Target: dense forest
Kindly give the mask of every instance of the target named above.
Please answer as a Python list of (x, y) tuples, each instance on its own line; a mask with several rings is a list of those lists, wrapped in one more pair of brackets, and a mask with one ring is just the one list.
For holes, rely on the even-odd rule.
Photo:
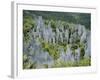
[(86, 66), (90, 66), (91, 64), (91, 39), (91, 14), (89, 13), (82, 13), (64, 12), (59, 12), (43, 11), (39, 11), (23, 10), (23, 69), (31, 69), (44, 68), (48, 68), (67, 67), (71, 67)]

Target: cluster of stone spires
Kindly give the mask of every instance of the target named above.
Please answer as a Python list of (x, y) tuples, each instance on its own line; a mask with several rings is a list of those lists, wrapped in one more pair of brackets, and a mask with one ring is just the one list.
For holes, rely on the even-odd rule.
[(32, 34), (33, 32), (33, 37), (36, 38), (36, 37), (43, 38), (44, 41), (52, 43), (50, 42), (54, 43), (58, 43), (56, 42), (61, 41), (63, 43), (64, 42), (69, 43), (67, 42), (71, 43), (75, 42), (76, 39), (79, 38), (81, 42), (85, 42), (88, 36), (87, 37), (87, 32), (85, 28), (85, 26), (81, 25), (77, 24), (79, 25), (74, 25), (72, 29), (73, 29), (73, 30), (72, 34), (70, 30), (69, 32), (69, 29), (65, 29), (63, 25), (59, 23), (59, 20), (58, 23), (56, 26), (56, 30), (55, 33), (51, 27), (50, 21), (47, 26), (46, 24), (45, 26), (44, 21), (44, 19), (43, 21), (42, 16), (38, 16), (40, 17), (36, 20), (36, 25), (37, 25), (34, 29), (33, 27)]
[[(30, 45), (31, 51), (28, 53), (31, 54), (35, 51), (36, 54), (31, 56), (31, 58), (32, 60), (37, 62), (38, 64), (42, 63), (43, 64), (49, 64), (47, 65), (53, 64), (53, 59), (49, 54), (48, 52), (43, 52), (43, 51), (40, 46), (42, 45), (34, 39), (39, 38), (43, 38), (43, 40), (49, 43), (51, 43), (55, 44), (59, 42), (59, 41), (63, 43), (64, 42), (68, 43), (66, 44), (74, 45), (72, 44), (76, 42), (76, 38), (77, 40), (79, 37), (80, 42), (84, 43), (85, 45), (85, 56), (90, 56), (90, 35), (91, 37), (89, 30), (88, 32), (85, 28), (85, 26), (81, 25), (77, 24), (79, 25), (74, 25), (72, 29), (73, 29), (73, 32), (70, 33), (69, 29), (64, 29), (64, 26), (62, 25), (58, 22), (56, 29), (56, 31), (54, 32), (51, 27), (51, 25), (49, 22), (47, 26), (44, 24), (44, 19), (43, 21), (42, 16), (39, 16), (37, 20), (36, 18), (36, 27), (32, 29), (31, 34), (30, 32), (31, 39), (32, 37), (31, 43), (30, 41), (31, 47)], [(60, 55), (59, 60), (68, 61), (75, 61), (75, 59), (78, 60), (80, 59), (80, 48), (78, 47), (79, 48), (74, 51), (78, 54), (74, 56), (73, 57), (71, 47), (69, 46), (67, 46), (67, 49), (65, 53), (63, 49), (61, 49), (60, 53), (61, 51)]]

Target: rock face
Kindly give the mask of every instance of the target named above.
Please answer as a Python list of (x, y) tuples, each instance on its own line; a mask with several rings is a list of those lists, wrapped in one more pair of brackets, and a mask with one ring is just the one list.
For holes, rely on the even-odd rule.
[(36, 68), (44, 68), (45, 66), (49, 67), (53, 67), (52, 66), (56, 60), (53, 59), (52, 54), (51, 56), (48, 50), (44, 50), (41, 42), (44, 41), (45, 43), (49, 43), (53, 45), (57, 45), (61, 43), (62, 44), (64, 43), (66, 47), (65, 50), (61, 47), (59, 47), (59, 58), (58, 56), (57, 61), (58, 59), (65, 62), (71, 61), (74, 62), (78, 61), (82, 58), (86, 58), (91, 56), (91, 46), (90, 41), (91, 35), (90, 31), (85, 28), (85, 26), (78, 24), (73, 24), (68, 26), (70, 27), (64, 28), (64, 25), (59, 23), (59, 21), (55, 24), (56, 28), (55, 27), (55, 32), (53, 29), (50, 22), (46, 25), (45, 26), (45, 22), (42, 17), (43, 16), (39, 16), (36, 20), (35, 23), (36, 21), (36, 26), (30, 31), (29, 35), (30, 37), (28, 42), (24, 42), (23, 47), (24, 54), (28, 55), (29, 59), (34, 63), (35, 63)]

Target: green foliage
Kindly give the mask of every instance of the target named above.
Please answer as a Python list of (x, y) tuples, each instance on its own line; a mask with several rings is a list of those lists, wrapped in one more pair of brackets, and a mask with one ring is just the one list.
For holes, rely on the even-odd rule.
[(51, 66), (55, 68), (56, 67), (63, 67), (61, 66), (66, 67), (76, 67), (80, 66), (78, 67), (85, 66), (90, 66), (91, 64), (91, 59), (89, 58), (85, 58), (83, 59), (79, 60), (81, 61), (67, 61), (67, 62), (59, 60), (57, 61), (55, 61), (54, 65)]
[(41, 38), (40, 41), (42, 45), (43, 50), (49, 52), (49, 54), (54, 58), (52, 59), (57, 60), (59, 58), (60, 54), (59, 49), (62, 48), (63, 48), (65, 52), (67, 48), (67, 44), (63, 43), (59, 44), (55, 44), (46, 42), (44, 42)]
[(23, 69), (29, 69), (36, 68), (35, 64), (37, 63), (32, 63), (34, 62), (30, 60), (28, 56), (29, 55), (23, 54)]
[(28, 62), (28, 57), (25, 53), (23, 56), (23, 62)]
[(53, 30), (54, 32), (56, 29), (56, 21), (52, 20), (50, 20), (51, 26), (51, 27)]
[(58, 60), (60, 61), (55, 61), (54, 65), (51, 67), (59, 67), (57, 68), (62, 67), (72, 67), (76, 64), (75, 63), (71, 61), (67, 62), (63, 61)]
[(45, 25), (47, 25), (49, 24), (49, 20), (45, 20), (44, 24), (45, 22)]
[(80, 59), (83, 59), (85, 54), (85, 47), (84, 43), (80, 43), (79, 47), (80, 45), (80, 51), (81, 55), (80, 53)]
[(79, 66), (90, 66), (91, 64), (91, 59), (89, 58), (83, 58), (85, 59), (81, 59), (79, 62)]
[(34, 28), (35, 24), (36, 26), (34, 19), (33, 20), (31, 16), (25, 16), (23, 20), (23, 27), (25, 28), (23, 28), (26, 33), (27, 30), (27, 33), (30, 29)]
[(69, 23), (66, 21), (62, 21), (62, 25), (64, 26), (64, 30), (68, 29), (69, 27)]
[(28, 10), (24, 10), (24, 15), (27, 15), (25, 14), (30, 15), (35, 15), (40, 16), (41, 15), (45, 20), (49, 19), (50, 20), (55, 20), (53, 21), (58, 20), (64, 21), (69, 23), (80, 24), (85, 25), (86, 28), (90, 30), (91, 28), (91, 14), (89, 13), (76, 13), (72, 12), (74, 13), (70, 12), (58, 12), (44, 11), (34, 11)]
[(78, 44), (73, 44), (71, 47), (72, 50), (74, 50), (78, 48)]
[(49, 52), (49, 53), (53, 58), (55, 60), (59, 58), (59, 52), (57, 47), (51, 43), (43, 42), (42, 43), (43, 50)]
[(43, 65), (45, 66), (43, 67), (48, 68), (48, 65), (46, 64)]
[[(28, 55), (24, 54), (23, 55), (23, 69), (34, 69), (32, 68), (36, 69), (37, 67), (36, 68), (37, 63), (31, 60)], [(44, 68), (48, 68), (48, 64), (42, 64), (41, 66), (46, 67)]]
[(80, 53), (80, 59), (83, 59), (85, 54), (85, 51), (83, 47), (82, 47), (80, 51), (81, 55)]
[(36, 24), (35, 23), (34, 18), (33, 20), (31, 16), (26, 16), (28, 15), (24, 16), (23, 21), (23, 29), (24, 37), (23, 37), (25, 41), (29, 40), (29, 35), (28, 34), (32, 28), (34, 28)]

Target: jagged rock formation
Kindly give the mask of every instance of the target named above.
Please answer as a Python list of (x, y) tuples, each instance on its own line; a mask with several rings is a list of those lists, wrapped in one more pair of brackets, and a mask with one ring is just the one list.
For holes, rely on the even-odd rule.
[[(37, 68), (52, 67), (56, 61), (60, 61), (58, 60), (65, 62), (69, 62), (69, 61), (73, 62), (77, 62), (81, 60), (82, 59), (86, 58), (91, 57), (91, 49), (90, 45), (91, 47), (90, 41), (91, 35), (90, 31), (86, 29), (84, 25), (76, 24), (69, 24), (66, 26), (65, 26), (59, 21), (57, 21), (55, 25), (55, 29), (53, 29), (50, 22), (49, 21), (47, 25), (45, 24), (45, 20), (43, 20), (42, 16), (37, 16), (39, 17), (35, 19), (36, 26), (30, 30), (29, 35), (29, 40), (28, 42), (24, 42), (24, 46), (23, 50), (25, 55), (27, 55), (29, 60), (30, 60), (33, 67), (33, 68)], [(56, 45), (60, 46), (57, 49), (58, 53), (56, 54), (54, 54), (50, 53), (50, 49), (49, 51), (48, 48), (43, 46), (44, 43), (45, 45), (45, 43), (49, 44), (47, 46), (50, 44), (51, 44), (56, 47), (57, 47)], [(56, 59), (51, 55), (58, 55)], [(46, 51), (45, 47), (46, 48), (48, 49)], [(61, 46), (63, 45), (64, 47)]]

